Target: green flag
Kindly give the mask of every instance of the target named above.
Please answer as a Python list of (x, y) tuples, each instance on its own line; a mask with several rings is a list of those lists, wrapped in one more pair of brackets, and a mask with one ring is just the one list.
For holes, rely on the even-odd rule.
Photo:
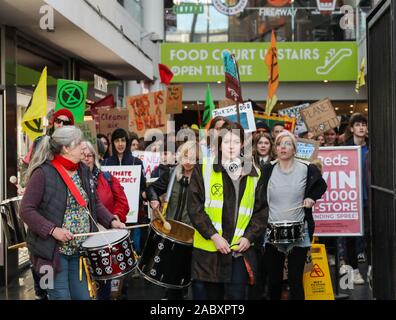
[(88, 83), (86, 82), (66, 80), (58, 80), (57, 86), (57, 90), (56, 105), (55, 111), (65, 108), (70, 110), (73, 114), (75, 123), (84, 123), (84, 116), (86, 105), (86, 99), (87, 95)]
[(205, 105), (203, 117), (202, 127), (204, 127), (209, 123), (212, 118), (212, 112), (215, 108), (215, 107), (211, 93), (209, 83), (205, 94)]

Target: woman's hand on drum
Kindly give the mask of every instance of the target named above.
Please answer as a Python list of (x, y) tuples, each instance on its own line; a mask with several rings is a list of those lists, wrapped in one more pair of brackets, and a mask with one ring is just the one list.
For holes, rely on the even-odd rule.
[(313, 207), (315, 203), (315, 201), (310, 198), (306, 198), (303, 203), (305, 208), (309, 208), (309, 209)]
[(237, 241), (236, 245), (237, 244), (239, 249), (238, 252), (244, 252), (249, 249), (250, 245), (251, 245), (249, 240), (247, 239), (248, 238), (242, 237)]
[(217, 233), (216, 232), (211, 238), (215, 245), (217, 250), (223, 254), (227, 254), (231, 252), (230, 246), (228, 242), (221, 236)]
[(74, 237), (72, 233), (69, 230), (62, 228), (55, 227), (51, 234), (53, 238), (63, 243), (65, 243), (69, 241), (74, 239)]
[(126, 227), (126, 225), (118, 220), (116, 219), (112, 221), (111, 224), (111, 228), (116, 229), (125, 229)]

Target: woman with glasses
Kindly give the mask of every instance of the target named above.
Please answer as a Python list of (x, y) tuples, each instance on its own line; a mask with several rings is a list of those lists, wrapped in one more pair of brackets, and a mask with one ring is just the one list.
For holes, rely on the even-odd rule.
[(215, 158), (204, 158), (203, 164), (196, 165), (192, 174), (187, 201), (189, 217), (195, 229), (192, 258), (192, 282), (193, 300), (222, 300), (226, 299), (237, 300), (242, 300), (246, 298), (246, 291), (248, 283), (253, 284), (255, 280), (255, 254), (250, 245), (265, 231), (266, 221), (265, 211), (259, 195), (260, 183), (260, 170), (253, 165), (252, 160), (243, 154), (245, 138), (244, 131), (240, 124), (225, 121), (219, 132), (218, 141), (218, 152)]
[(74, 237), (74, 234), (96, 231), (98, 222), (107, 228), (125, 228), (125, 225), (118, 220), (107, 210), (96, 196), (92, 175), (87, 167), (81, 163), (82, 153), (82, 131), (74, 126), (66, 126), (55, 130), (52, 136), (44, 136), (38, 149), (31, 161), (26, 176), (28, 183), (21, 204), (20, 216), (28, 227), (27, 244), (35, 270), (39, 273), (54, 276), (43, 283), (53, 285), (46, 288), (50, 300), (90, 300), (86, 275), (80, 269), (80, 246), (88, 237)]
[[(126, 217), (129, 211), (128, 201), (123, 188), (117, 178), (113, 177), (109, 172), (101, 171), (97, 153), (91, 143), (84, 140), (82, 149), (83, 151), (83, 158), (82, 162), (90, 169), (96, 186), (96, 190), (99, 198), (103, 204), (114, 216), (117, 219), (124, 223), (126, 222)], [(99, 281), (99, 288), (96, 299), (99, 300), (109, 300), (111, 296), (111, 281)]]
[[(265, 258), (267, 264), (269, 283), (269, 293), (271, 300), (280, 300), (281, 296), (285, 256), (288, 256), (288, 277), (290, 288), (290, 298), (296, 300), (304, 300), (303, 274), (306, 257), (311, 243), (315, 227), (312, 212), (312, 208), (316, 201), (325, 193), (327, 186), (319, 170), (315, 165), (306, 163), (295, 159), (296, 147), (296, 139), (289, 131), (280, 132), (275, 141), (277, 160), (265, 165), (262, 171), (263, 175), (263, 187), (261, 191), (261, 198), (265, 199), (265, 206), (269, 208), (268, 228), (265, 239)], [(302, 238), (287, 238), (277, 239), (282, 234), (279, 230), (281, 223), (295, 224), (295, 235), (301, 230)]]

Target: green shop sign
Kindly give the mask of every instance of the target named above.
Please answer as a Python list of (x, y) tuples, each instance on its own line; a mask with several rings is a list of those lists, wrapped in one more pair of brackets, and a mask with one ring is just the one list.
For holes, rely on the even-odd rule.
[(183, 4), (173, 6), (173, 13), (176, 14), (201, 14), (204, 12), (204, 8), (202, 4), (190, 3), (181, 3)]
[[(222, 58), (222, 50), (229, 50), (234, 53), (238, 62), (242, 82), (266, 82), (268, 78), (267, 67), (263, 61), (270, 43), (166, 43), (161, 45), (161, 62), (171, 68), (174, 73), (173, 82), (185, 83), (192, 82), (209, 82), (224, 81), (224, 72)], [(356, 81), (358, 69), (358, 50), (356, 42), (282, 42), (277, 44), (280, 81), (291, 82), (318, 81)]]

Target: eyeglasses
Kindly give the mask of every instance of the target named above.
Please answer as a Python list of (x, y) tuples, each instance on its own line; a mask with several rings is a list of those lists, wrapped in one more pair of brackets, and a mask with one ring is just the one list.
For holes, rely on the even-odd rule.
[(72, 124), (70, 120), (55, 119), (55, 121), (57, 124), (61, 124), (61, 123), (66, 126), (69, 125), (71, 125)]
[(89, 158), (87, 159), (91, 158), (94, 158), (94, 155), (92, 154), (84, 154), (84, 156), (83, 154), (84, 158)]

